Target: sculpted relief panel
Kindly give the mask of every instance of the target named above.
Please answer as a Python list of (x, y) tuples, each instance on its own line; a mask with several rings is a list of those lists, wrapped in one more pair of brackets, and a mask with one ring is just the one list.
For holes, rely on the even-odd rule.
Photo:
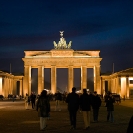
[(83, 65), (88, 66), (100, 65), (99, 64), (100, 60), (101, 61), (100, 57), (99, 59), (94, 59), (90, 58), (92, 59), (79, 58), (81, 59), (77, 58), (64, 58), (54, 59), (56, 58), (52, 59), (53, 58), (49, 59), (27, 59), (23, 62), (25, 62), (25, 65), (32, 66), (40, 66), (40, 65), (42, 66), (49, 67), (53, 65), (58, 66), (56, 67), (60, 67), (64, 68), (62, 67), (67, 67), (71, 65), (77, 67), (79, 67)]

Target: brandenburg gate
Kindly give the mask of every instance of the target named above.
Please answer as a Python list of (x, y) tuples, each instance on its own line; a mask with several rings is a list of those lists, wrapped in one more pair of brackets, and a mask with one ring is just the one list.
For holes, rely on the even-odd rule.
[(51, 68), (51, 92), (54, 94), (56, 91), (57, 86), (56, 75), (56, 69), (59, 68), (68, 68), (68, 92), (71, 92), (71, 90), (74, 84), (74, 68), (80, 68), (81, 70), (81, 91), (83, 88), (87, 88), (87, 68), (93, 68), (94, 78), (94, 91), (97, 91), (98, 94), (101, 94), (101, 89), (100, 70), (100, 62), (102, 59), (99, 55), (100, 51), (75, 51), (72, 49), (71, 48), (72, 41), (70, 41), (67, 45), (64, 37), (63, 39), (63, 31), (60, 31), (60, 35), (61, 37), (59, 43), (58, 41), (58, 45), (54, 40), (54, 49), (53, 49), (49, 51), (24, 51), (25, 55), (22, 59), (24, 62), (24, 70), (23, 89), (23, 95), (27, 94), (26, 93), (30, 94), (31, 92), (31, 69), (34, 68), (38, 68), (38, 93), (39, 95), (44, 88), (45, 88), (44, 79), (45, 79), (44, 74), (44, 69), (47, 68)]

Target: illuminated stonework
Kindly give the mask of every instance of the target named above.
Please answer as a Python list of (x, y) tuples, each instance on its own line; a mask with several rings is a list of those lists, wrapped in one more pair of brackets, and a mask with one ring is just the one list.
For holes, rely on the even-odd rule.
[(44, 78), (43, 72), (45, 68), (51, 68), (51, 89), (52, 93), (55, 93), (56, 91), (56, 68), (68, 68), (68, 78), (69, 76), (68, 82), (69, 80), (68, 87), (68, 92), (70, 92), (72, 87), (73, 87), (73, 82), (74, 78), (72, 73), (74, 68), (80, 68), (81, 70), (81, 89), (86, 88), (87, 82), (87, 76), (86, 72), (87, 68), (93, 68), (94, 70), (94, 76), (95, 74), (94, 81), (95, 81), (94, 88), (99, 93), (101, 93), (100, 82), (100, 63), (101, 59), (99, 55), (100, 51), (75, 51), (72, 49), (53, 49), (49, 51), (25, 51), (25, 57), (23, 58), (25, 71), (24, 72), (24, 83), (23, 85), (25, 89), (23, 93), (31, 93), (31, 69), (34, 68), (38, 68), (38, 94), (45, 88), (43, 76)]
[[(128, 68), (130, 69), (123, 70), (119, 72), (116, 72), (112, 74), (108, 75), (101, 75), (101, 88), (104, 95), (106, 93), (104, 92), (108, 90), (109, 91), (111, 91), (112, 93), (121, 94), (119, 95), (123, 98), (124, 97), (126, 98), (133, 97), (133, 93), (132, 95), (133, 91), (133, 68)], [(105, 80), (108, 83), (107, 90), (106, 89), (105, 86)]]
[[(22, 82), (23, 76), (16, 76), (10, 73), (5, 72), (1, 71), (0, 72), (0, 95), (2, 95), (7, 98), (8, 96), (8, 94), (17, 95), (21, 95), (22, 97)], [(19, 88), (19, 94), (17, 94), (17, 81), (21, 82), (20, 83), (19, 86), (18, 90)]]
[(27, 94), (26, 93), (30, 94), (31, 92), (31, 69), (34, 68), (38, 68), (38, 93), (39, 95), (44, 88), (45, 88), (44, 81), (44, 69), (47, 68), (51, 68), (51, 92), (54, 93), (56, 92), (56, 83), (57, 85), (56, 76), (56, 69), (59, 68), (68, 68), (68, 92), (71, 92), (71, 88), (72, 90), (74, 80), (73, 71), (74, 68), (80, 68), (81, 70), (81, 91), (83, 88), (87, 88), (87, 68), (93, 68), (94, 72), (94, 90), (95, 90), (100, 94), (101, 94), (100, 79), (100, 61), (102, 60), (99, 55), (100, 51), (73, 51), (75, 50), (71, 49), (71, 45), (72, 41), (70, 41), (67, 45), (65, 39), (64, 37), (63, 39), (63, 32), (65, 31), (60, 31), (61, 38), (57, 45), (55, 41), (54, 42), (54, 49), (53, 49), (49, 51), (24, 51), (25, 53), (25, 57), (21, 59), (24, 61), (24, 70), (23, 95)]

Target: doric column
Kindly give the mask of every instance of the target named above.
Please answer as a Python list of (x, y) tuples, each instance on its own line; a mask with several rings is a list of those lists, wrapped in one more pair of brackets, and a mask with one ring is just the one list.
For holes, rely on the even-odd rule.
[(3, 91), (4, 98), (5, 97), (9, 96), (8, 95), (7, 88), (7, 77), (4, 77), (4, 78)]
[(38, 69), (38, 94), (42, 94), (41, 93), (44, 88), (44, 66), (39, 66)]
[(4, 81), (5, 83), (5, 78), (3, 76), (2, 78), (2, 95), (5, 96), (4, 93), (4, 83), (5, 85)]
[(112, 93), (115, 93), (115, 78), (113, 78), (112, 81)]
[(117, 93), (117, 78), (115, 78), (115, 93)]
[(109, 79), (108, 82), (108, 91), (111, 91), (111, 79)]
[(3, 86), (2, 81), (2, 77), (0, 77), (0, 95), (4, 95), (2, 93), (2, 88)]
[(56, 66), (51, 66), (51, 91), (54, 95), (56, 91)]
[(69, 66), (68, 69), (68, 92), (72, 92), (73, 85), (74, 83), (74, 79), (73, 66)]
[(105, 80), (103, 78), (101, 82), (101, 87), (102, 91), (101, 93), (104, 97), (105, 93)]
[(7, 86), (6, 91), (7, 89), (6, 94), (7, 96), (9, 93), (9, 77), (7, 77), (6, 82), (6, 88)]
[(8, 80), (8, 76), (6, 79), (5, 88), (5, 92), (6, 98), (8, 96), (9, 92), (8, 91), (9, 87)]
[(30, 96), (31, 92), (31, 66), (24, 66), (24, 78), (23, 82), (24, 80), (23, 85), (23, 96), (25, 96), (27, 92)]
[(10, 88), (12, 94), (13, 92), (13, 78), (11, 78), (11, 87)]
[(11, 78), (9, 78), (9, 93), (11, 94), (12, 93), (11, 86)]
[(121, 88), (120, 85), (121, 87), (120, 81), (120, 77), (117, 77), (116, 80), (116, 93), (120, 95), (121, 95)]
[(23, 96), (22, 95), (22, 80), (20, 80), (20, 88), (19, 95)]
[(129, 77), (126, 77), (126, 98), (129, 98)]
[(94, 91), (97, 91), (98, 94), (101, 94), (100, 79), (100, 65), (98, 66), (94, 66), (93, 70), (94, 68)]
[(87, 68), (85, 66), (81, 66), (81, 90), (83, 93), (83, 89), (86, 88), (87, 90)]
[(13, 93), (11, 94), (16, 95), (17, 87), (17, 80), (14, 80), (13, 83)]

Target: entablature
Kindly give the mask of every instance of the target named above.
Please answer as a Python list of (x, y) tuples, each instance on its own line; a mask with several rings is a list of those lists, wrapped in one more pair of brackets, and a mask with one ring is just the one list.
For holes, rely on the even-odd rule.
[(41, 59), (37, 59), (23, 58), (24, 64), (24, 65), (31, 66), (36, 66), (34, 67), (39, 66), (49, 67), (53, 65), (57, 67), (67, 67), (73, 65), (71, 66), (78, 67), (84, 66), (91, 67), (98, 66), (100, 65), (100, 61), (103, 59), (99, 58), (93, 58), (95, 59), (91, 58), (75, 58), (71, 57), (73, 58), (67, 57), (69, 58), (59, 58), (61, 59), (57, 58)]

